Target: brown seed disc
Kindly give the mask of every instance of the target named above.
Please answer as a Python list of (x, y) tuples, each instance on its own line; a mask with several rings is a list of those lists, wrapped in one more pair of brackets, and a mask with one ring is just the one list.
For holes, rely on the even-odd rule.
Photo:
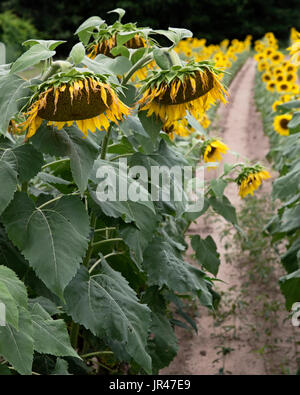
[(137, 35), (136, 35), (124, 44), (127, 48), (134, 49), (142, 48), (145, 47), (145, 42), (142, 38)]
[[(73, 100), (71, 103), (71, 98), (69, 90), (69, 86), (68, 84), (64, 92), (59, 92), (58, 100), (55, 112), (55, 101), (54, 90), (48, 93), (45, 106), (38, 111), (38, 116), (46, 120), (59, 122), (75, 120), (82, 120), (92, 118), (103, 113), (107, 108), (102, 99), (101, 96), (100, 90), (93, 91), (90, 87), (89, 96), (85, 88), (79, 91), (76, 97), (73, 93)], [(109, 107), (112, 103), (112, 97), (108, 90), (106, 90), (107, 96), (107, 103)]]
[[(109, 41), (107, 40), (103, 40), (98, 46), (96, 55), (102, 54), (111, 58), (115, 58), (117, 56), (112, 55), (110, 51), (117, 46), (116, 41), (116, 39), (114, 35), (114, 40), (111, 47), (109, 45)], [(145, 47), (145, 41), (137, 35), (136, 36), (132, 38), (127, 42), (123, 45), (126, 47), (132, 49), (142, 48)], [(91, 48), (90, 54), (93, 50), (93, 49), (94, 48)]]
[[(185, 103), (199, 98), (207, 93), (213, 88), (214, 84), (214, 77), (212, 73), (208, 70), (205, 71), (208, 80), (206, 85), (204, 86), (201, 80), (199, 71), (195, 72), (194, 75), (196, 82), (196, 88), (194, 93), (192, 87), (189, 77), (185, 78), (186, 87), (184, 96), (184, 89), (182, 84), (181, 84), (176, 96), (175, 101), (173, 102), (170, 95), (171, 90), (171, 86), (168, 87), (162, 98), (159, 99), (158, 97), (154, 99), (157, 103), (168, 105), (176, 105)], [(177, 79), (171, 83), (177, 82)]]

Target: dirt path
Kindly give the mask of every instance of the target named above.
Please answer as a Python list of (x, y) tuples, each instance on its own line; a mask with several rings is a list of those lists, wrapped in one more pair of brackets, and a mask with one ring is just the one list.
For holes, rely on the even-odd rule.
[[(200, 234), (202, 238), (210, 234), (216, 242), (221, 258), (221, 263), (218, 278), (224, 283), (216, 283), (216, 288), (223, 296), (221, 311), (216, 318), (205, 308), (200, 305), (197, 314), (198, 335), (179, 328), (177, 334), (180, 340), (179, 354), (169, 367), (163, 370), (161, 374), (256, 374), (289, 373), (287, 369), (295, 363), (296, 351), (294, 332), (283, 305), (283, 300), (277, 283), (278, 273), (270, 273), (267, 283), (252, 282), (247, 290), (249, 271), (247, 264), (247, 253), (238, 251), (231, 233), (224, 238), (224, 232), (228, 231), (228, 224), (219, 218), (215, 219), (211, 216), (203, 217), (190, 227), (188, 234)], [(255, 62), (250, 58), (237, 75), (230, 88), (230, 104), (220, 106), (217, 113), (217, 133), (230, 148), (231, 153), (226, 154), (226, 163), (233, 163), (237, 161), (237, 156), (231, 152), (239, 152), (244, 157), (263, 162), (268, 150), (268, 140), (263, 133), (260, 115), (255, 110), (253, 95), (255, 72)], [(236, 185), (229, 185), (225, 193), (237, 210), (242, 208)], [(265, 183), (258, 194), (266, 199), (266, 205), (270, 200), (271, 183)], [(228, 255), (232, 258), (232, 262), (225, 261)], [(188, 250), (187, 255), (192, 254), (192, 250)], [(276, 303), (272, 305), (273, 295)], [(295, 373), (296, 366), (292, 368)]]

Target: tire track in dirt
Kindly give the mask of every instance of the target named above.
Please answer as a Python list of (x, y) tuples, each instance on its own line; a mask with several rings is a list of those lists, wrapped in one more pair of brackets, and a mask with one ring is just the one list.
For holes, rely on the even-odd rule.
[[(164, 374), (217, 374), (224, 366), (224, 358), (226, 358), (225, 373), (234, 374), (271, 374), (270, 367), (265, 359), (256, 352), (260, 347), (259, 342), (254, 335), (255, 329), (262, 331), (261, 322), (258, 322), (256, 307), (245, 312), (246, 317), (238, 314), (229, 314), (220, 325), (216, 325), (216, 321), (206, 307), (200, 306), (197, 312), (198, 335), (180, 328), (176, 330), (180, 343), (179, 353), (169, 367), (160, 372)], [(225, 157), (226, 163), (235, 163), (241, 159), (231, 152), (236, 152), (252, 160), (265, 161), (265, 157), (269, 149), (268, 139), (264, 134), (260, 114), (256, 112), (254, 101), (254, 86), (256, 67), (253, 59), (248, 59), (231, 85), (229, 102), (226, 106), (221, 105), (217, 111), (215, 131), (229, 147), (231, 151)], [(239, 262), (227, 263), (225, 257), (228, 253), (236, 256), (239, 252), (226, 249), (226, 245), (231, 244), (232, 240), (222, 240), (222, 232), (229, 227), (223, 219), (209, 215), (201, 218), (189, 228), (188, 235), (197, 234), (204, 238), (208, 235), (212, 236), (217, 244), (221, 259), (221, 264), (217, 278), (223, 281), (215, 284), (218, 292), (224, 293), (223, 301), (229, 305), (237, 302), (243, 290), (244, 277)], [(232, 184), (227, 187), (225, 193), (234, 206), (239, 210), (241, 203), (237, 186)], [(279, 327), (274, 336), (281, 337), (283, 329), (286, 333), (286, 337), (293, 336), (293, 327), (286, 321), (285, 328)], [(283, 354), (288, 353), (294, 360), (295, 354), (294, 343), (281, 345)], [(271, 182), (265, 182), (258, 193), (269, 195), (271, 190)], [(255, 298), (259, 290), (251, 289), (252, 301), (255, 307)], [(276, 294), (280, 293), (277, 281), (278, 275), (273, 280)], [(216, 171), (210, 171), (207, 177), (216, 176)], [(282, 314), (282, 321), (287, 316), (285, 310)], [(190, 247), (187, 252), (187, 256), (193, 253)], [(225, 357), (222, 351), (228, 351)], [(278, 354), (279, 359), (285, 357)]]

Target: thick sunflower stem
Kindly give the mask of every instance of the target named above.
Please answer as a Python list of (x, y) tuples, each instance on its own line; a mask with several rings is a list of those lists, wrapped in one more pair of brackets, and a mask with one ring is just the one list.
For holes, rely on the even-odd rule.
[(70, 340), (72, 347), (76, 350), (78, 346), (78, 341), (80, 326), (78, 323), (73, 322), (71, 328), (70, 336)]
[(128, 72), (125, 76), (122, 83), (124, 84), (122, 85), (126, 85), (127, 83), (136, 71), (145, 66), (153, 60), (153, 54), (151, 53), (143, 57), (133, 65), (133, 66)]
[(104, 160), (106, 157), (107, 150), (110, 137), (111, 131), (111, 125), (108, 129), (107, 133), (105, 135), (102, 143), (101, 154), (100, 158)]

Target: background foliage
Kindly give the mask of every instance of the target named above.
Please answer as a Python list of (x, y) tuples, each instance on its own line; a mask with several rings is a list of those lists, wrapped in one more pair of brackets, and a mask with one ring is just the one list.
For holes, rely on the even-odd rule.
[[(17, 15), (28, 20), (32, 20), (37, 29), (53, 39), (71, 39), (69, 46), (75, 43), (74, 28), (92, 15), (99, 15), (110, 23), (114, 20), (114, 16), (105, 13), (112, 9), (118, 7), (124, 8), (127, 12), (123, 21), (127, 22), (133, 20), (137, 21), (140, 26), (150, 26), (155, 29), (175, 26), (189, 29), (193, 31), (195, 37), (206, 37), (210, 42), (217, 43), (226, 37), (230, 39), (236, 38), (242, 39), (248, 34), (253, 34), (254, 38), (258, 39), (267, 31), (274, 31), (278, 39), (287, 40), (288, 32), (292, 20), (296, 27), (300, 25), (299, 0), (269, 0), (265, 1), (257, 0), (167, 0), (163, 1), (157, 0), (145, 0), (141, 1), (129, 0), (104, 0), (100, 2), (95, 0), (87, 0), (83, 2), (72, 2), (65, 0), (51, 2), (43, 0), (30, 1), (26, 0), (7, 0), (2, 2), (0, 11), (11, 10)], [(67, 53), (69, 49), (66, 44), (63, 48)]]
[(37, 30), (29, 20), (20, 18), (8, 10), (0, 14), (0, 40), (6, 44), (6, 53), (7, 61), (10, 62), (20, 55), (25, 50), (21, 43), (32, 37), (37, 37), (38, 35)]

